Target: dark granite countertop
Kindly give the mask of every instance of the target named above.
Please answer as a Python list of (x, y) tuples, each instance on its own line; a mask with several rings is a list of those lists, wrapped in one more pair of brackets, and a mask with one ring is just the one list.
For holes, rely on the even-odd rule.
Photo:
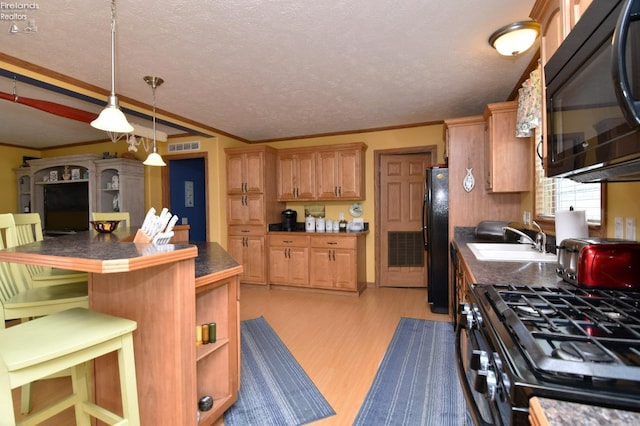
[(198, 249), (198, 255), (195, 259), (195, 272), (196, 278), (208, 275), (219, 273), (228, 269), (240, 266), (238, 262), (229, 255), (218, 243), (212, 242), (195, 242), (194, 244)]
[(600, 407), (543, 398), (537, 398), (539, 403), (550, 426), (563, 426), (567, 425), (578, 426), (598, 426), (602, 425), (615, 426), (640, 425), (640, 413), (620, 410), (608, 409)]
[(467, 265), (473, 277), (473, 281), (478, 284), (512, 284), (538, 286), (568, 286), (556, 273), (556, 263), (529, 262), (511, 262), (479, 261), (467, 246), (468, 242), (477, 242), (473, 227), (456, 227), (453, 242), (459, 254)]
[(94, 261), (108, 263), (112, 261), (116, 269), (120, 263), (140, 261), (145, 257), (178, 252), (187, 249), (193, 250), (194, 245), (197, 249), (197, 255), (194, 260), (196, 278), (217, 273), (240, 266), (218, 243), (210, 242), (201, 242), (189, 244), (170, 244), (159, 246), (148, 244), (133, 243), (132, 239), (137, 229), (133, 228), (120, 228), (109, 234), (101, 234), (91, 230), (78, 232), (55, 237), (48, 237), (43, 241), (4, 250), (6, 252), (13, 252), (29, 255), (35, 255), (47, 257), (50, 262), (56, 262), (55, 267), (64, 262), (87, 262), (81, 266), (64, 265), (65, 269), (80, 270), (92, 270)]
[[(458, 256), (465, 262), (476, 284), (505, 284), (560, 287), (574, 287), (564, 281), (556, 275), (556, 263), (526, 262), (509, 262), (479, 261), (467, 246), (468, 242), (477, 242), (473, 227), (455, 227), (453, 243), (458, 251)], [(618, 426), (634, 424), (640, 424), (640, 413), (610, 409), (602, 407), (543, 398), (537, 398), (551, 426), (570, 425), (607, 425)]]

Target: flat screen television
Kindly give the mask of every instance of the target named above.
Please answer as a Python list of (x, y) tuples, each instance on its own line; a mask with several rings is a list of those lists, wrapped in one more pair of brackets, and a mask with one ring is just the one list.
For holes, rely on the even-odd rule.
[(68, 183), (50, 184), (44, 185), (44, 227), (46, 232), (68, 232), (85, 230), (89, 229), (89, 199), (88, 182), (66, 182)]

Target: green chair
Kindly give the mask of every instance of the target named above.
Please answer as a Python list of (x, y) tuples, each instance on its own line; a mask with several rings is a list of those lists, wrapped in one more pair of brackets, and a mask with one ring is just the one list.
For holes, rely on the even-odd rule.
[[(6, 320), (20, 320), (24, 322), (32, 318), (46, 315), (77, 307), (88, 308), (87, 282), (80, 282), (40, 287), (34, 287), (31, 282), (29, 273), (25, 265), (5, 262), (0, 262), (0, 330), (4, 329)], [(17, 245), (13, 215), (9, 214), (0, 214), (0, 249), (10, 248)], [(25, 413), (29, 412), (30, 398), (30, 389), (28, 383), (22, 391), (22, 400), (21, 411)]]
[[(90, 426), (92, 417), (111, 425), (140, 425), (133, 341), (132, 333), (137, 327), (136, 322), (80, 308), (75, 308), (0, 330), (0, 424), (11, 426), (16, 425), (15, 415), (11, 390), (64, 370), (71, 370), (73, 393), (21, 420), (19, 425), (36, 425), (70, 407), (75, 407), (76, 424)], [(121, 416), (95, 404), (91, 401), (89, 361), (117, 350), (123, 416)]]
[(125, 224), (120, 223), (119, 226), (124, 227), (129, 227), (131, 222), (130, 221), (130, 212), (92, 212), (92, 220), (96, 221), (97, 220), (116, 220), (125, 221)]
[[(36, 265), (26, 265), (32, 285), (38, 287), (42, 286), (86, 282), (88, 281), (88, 273)], [(15, 225), (17, 241), (17, 245), (22, 245), (44, 240), (43, 236), (41, 219), (39, 213), (14, 213), (13, 216)]]

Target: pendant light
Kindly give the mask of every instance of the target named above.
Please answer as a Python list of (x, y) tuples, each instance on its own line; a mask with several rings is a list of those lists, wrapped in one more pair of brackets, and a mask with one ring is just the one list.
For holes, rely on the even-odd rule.
[(167, 166), (160, 155), (157, 151), (156, 138), (156, 106), (155, 89), (165, 81), (161, 78), (152, 76), (146, 76), (142, 79), (152, 88), (153, 100), (153, 141), (152, 152), (148, 155), (147, 159), (143, 163), (144, 165), (151, 166)]
[(540, 26), (536, 21), (521, 21), (513, 23), (501, 28), (492, 34), (489, 39), (489, 44), (497, 50), (502, 56), (515, 56), (529, 49), (534, 43), (539, 34)]
[(108, 132), (112, 140), (118, 140), (119, 134), (132, 132), (134, 130), (119, 107), (119, 103), (115, 91), (115, 29), (116, 25), (115, 10), (115, 0), (112, 0), (111, 15), (111, 91), (107, 105), (102, 111), (96, 119), (91, 122), (91, 127)]

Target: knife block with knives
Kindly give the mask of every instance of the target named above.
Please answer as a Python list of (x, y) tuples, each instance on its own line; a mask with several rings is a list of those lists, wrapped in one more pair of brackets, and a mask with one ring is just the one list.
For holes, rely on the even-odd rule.
[(150, 243), (158, 245), (163, 245), (168, 243), (174, 234), (173, 229), (178, 220), (177, 215), (172, 215), (167, 208), (163, 208), (159, 216), (155, 215), (156, 211), (152, 206), (148, 212), (140, 229), (137, 231), (133, 240), (134, 243)]

